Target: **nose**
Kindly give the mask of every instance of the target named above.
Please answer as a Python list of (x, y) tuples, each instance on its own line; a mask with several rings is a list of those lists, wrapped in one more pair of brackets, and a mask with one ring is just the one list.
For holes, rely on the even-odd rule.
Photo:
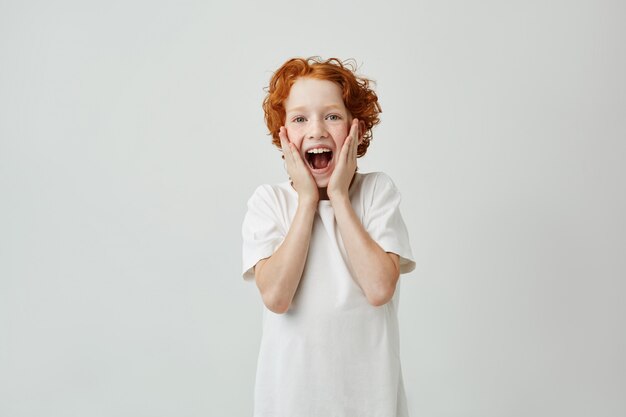
[(314, 119), (316, 120), (311, 120), (310, 125), (309, 123), (310, 128), (308, 134), (308, 138), (311, 139), (324, 138), (328, 136), (328, 133), (325, 125), (324, 120)]

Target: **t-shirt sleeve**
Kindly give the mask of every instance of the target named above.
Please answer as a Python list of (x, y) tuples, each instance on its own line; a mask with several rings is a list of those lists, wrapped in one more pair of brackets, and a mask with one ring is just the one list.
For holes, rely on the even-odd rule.
[(383, 250), (397, 254), (400, 258), (400, 273), (402, 274), (410, 272), (415, 269), (415, 263), (411, 248), (407, 229), (400, 212), (401, 195), (392, 180), (385, 173), (377, 173), (372, 185), (370, 204), (365, 213), (364, 226), (372, 238), (380, 245)]
[(244, 218), (242, 226), (243, 248), (242, 253), (243, 267), (243, 271), (242, 275), (245, 280), (254, 280), (254, 268), (259, 260), (270, 257), (280, 245), (283, 241), (286, 235), (280, 219), (280, 213), (276, 202), (276, 198), (269, 185), (263, 185), (258, 187), (250, 198), (247, 203), (247, 211)]

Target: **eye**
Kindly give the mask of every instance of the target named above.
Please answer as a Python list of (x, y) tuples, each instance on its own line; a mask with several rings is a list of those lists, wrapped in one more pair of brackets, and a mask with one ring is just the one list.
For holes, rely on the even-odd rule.
[(327, 116), (327, 119), (333, 121), (341, 120), (341, 116), (336, 114), (332, 114)]
[(303, 123), (305, 120), (306, 119), (302, 116), (298, 116), (293, 119), (293, 122), (298, 123)]

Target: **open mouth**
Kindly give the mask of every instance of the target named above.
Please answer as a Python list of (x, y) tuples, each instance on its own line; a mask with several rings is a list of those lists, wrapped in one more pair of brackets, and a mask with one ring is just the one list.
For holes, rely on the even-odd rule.
[(310, 167), (314, 170), (322, 170), (328, 167), (333, 157), (333, 153), (330, 149), (326, 148), (315, 148), (307, 151), (306, 154), (306, 160)]

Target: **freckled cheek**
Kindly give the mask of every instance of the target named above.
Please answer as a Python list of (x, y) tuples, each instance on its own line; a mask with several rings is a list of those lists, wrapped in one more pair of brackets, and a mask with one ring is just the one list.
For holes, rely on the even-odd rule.
[(302, 129), (300, 129), (292, 127), (286, 127), (287, 131), (287, 135), (290, 141), (296, 145), (296, 147), (300, 148), (303, 136)]
[(342, 129), (337, 129), (333, 134), (333, 136), (336, 142), (338, 149), (342, 149), (341, 148), (347, 137), (349, 132), (346, 128), (340, 128)]

